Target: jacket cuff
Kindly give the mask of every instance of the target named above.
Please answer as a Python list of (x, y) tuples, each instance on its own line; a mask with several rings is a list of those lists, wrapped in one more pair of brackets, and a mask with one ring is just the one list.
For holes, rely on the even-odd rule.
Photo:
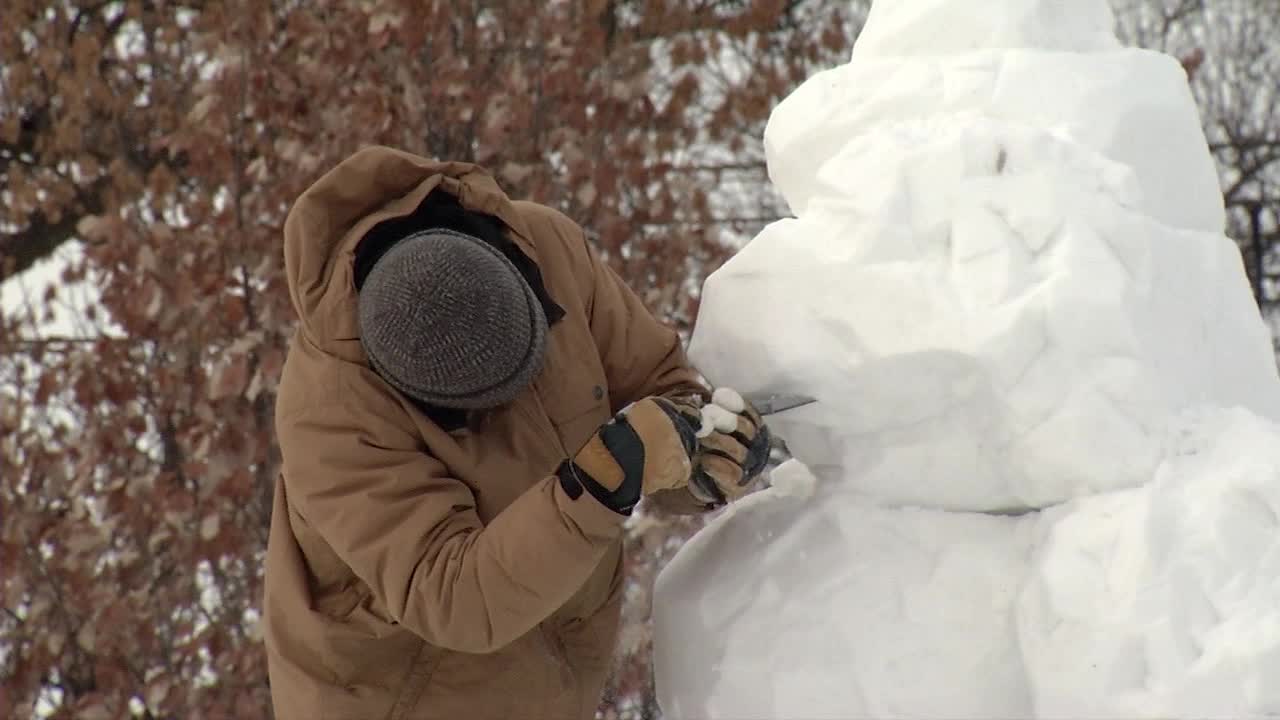
[(568, 488), (558, 477), (551, 482), (553, 498), (562, 515), (574, 523), (585, 537), (594, 541), (615, 539), (620, 536), (622, 524), (627, 520), (628, 515), (611, 509), (584, 490), (580, 484), (575, 491), (571, 484)]
[(596, 501), (614, 512), (628, 517), (641, 498), (641, 479), (628, 472), (621, 487), (612, 491), (605, 488), (585, 470), (572, 460), (566, 460), (557, 468), (556, 476), (561, 489), (571, 500), (578, 500), (584, 491), (594, 497)]

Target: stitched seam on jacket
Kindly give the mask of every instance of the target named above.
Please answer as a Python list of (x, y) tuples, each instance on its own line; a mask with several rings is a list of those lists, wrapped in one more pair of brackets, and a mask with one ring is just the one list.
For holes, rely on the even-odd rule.
[(404, 720), (418, 703), (442, 654), (433, 652), (432, 646), (424, 640), (412, 663), (396, 700), (388, 714), (388, 720)]

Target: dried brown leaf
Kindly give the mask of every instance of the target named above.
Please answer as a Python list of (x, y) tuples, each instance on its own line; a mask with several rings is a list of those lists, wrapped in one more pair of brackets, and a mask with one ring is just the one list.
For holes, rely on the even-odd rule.
[(240, 394), (246, 387), (249, 380), (249, 371), (250, 367), (248, 356), (242, 353), (232, 355), (224, 361), (214, 373), (210, 381), (209, 400), (216, 401)]
[(218, 536), (221, 525), (220, 517), (214, 512), (210, 512), (202, 520), (200, 526), (200, 538), (206, 541), (212, 541)]

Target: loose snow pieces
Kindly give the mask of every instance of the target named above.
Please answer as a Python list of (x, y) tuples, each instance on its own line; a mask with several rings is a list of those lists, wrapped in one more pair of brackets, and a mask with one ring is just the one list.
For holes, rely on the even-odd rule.
[(769, 473), (769, 479), (770, 487), (774, 493), (784, 496), (805, 499), (812, 497), (817, 486), (818, 480), (814, 474), (801, 462), (793, 458), (780, 464)]
[(738, 416), (734, 413), (718, 405), (712, 404), (703, 407), (701, 411), (704, 429), (709, 426), (716, 431), (727, 433), (733, 432), (737, 428)]
[(745, 408), (745, 402), (741, 395), (731, 388), (723, 387), (715, 389), (712, 396), (712, 403), (719, 406), (732, 413), (741, 413)]

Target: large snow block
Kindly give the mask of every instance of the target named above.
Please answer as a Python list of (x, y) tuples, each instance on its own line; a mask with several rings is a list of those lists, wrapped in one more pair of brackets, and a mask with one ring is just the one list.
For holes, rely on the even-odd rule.
[[(1017, 517), (881, 507), (839, 483), (820, 482), (809, 500), (767, 490), (733, 506), (690, 541), (659, 576), (655, 599), (655, 672), (659, 700), (667, 717), (778, 720), (785, 718), (1145, 718), (1260, 717), (1280, 714), (1280, 523), (1280, 425), (1239, 409), (1195, 412), (1181, 421), (1151, 482), (1139, 488), (1102, 494)], [(778, 472), (803, 473), (803, 466), (793, 462)]]
[[(1222, 234), (1225, 216), (1219, 181), (1183, 68), (1170, 56), (1138, 48), (1088, 54), (1034, 50), (982, 50), (962, 55), (909, 58), (866, 58), (814, 75), (780, 103), (771, 115), (764, 138), (771, 179), (796, 215), (803, 215), (814, 198), (832, 195), (845, 197), (843, 188), (833, 188), (821, 178), (825, 161), (873, 129), (934, 116), (942, 123), (964, 122), (966, 116), (975, 115), (1033, 128), (1076, 142), (1127, 168), (1133, 175), (1136, 210), (1170, 227)], [(863, 185), (858, 191), (876, 193), (875, 187)]]
[(1005, 0), (997, 6), (976, 6), (972, 0), (880, 0), (873, 5), (866, 27), (859, 37), (853, 56), (858, 60), (881, 56), (898, 56), (954, 54), (976, 49), (1003, 49), (1030, 48), (1075, 51), (1095, 51), (1115, 49), (1120, 46), (1114, 34), (1114, 16), (1107, 0)]
[(664, 716), (672, 720), (718, 718), (740, 720), (789, 718), (926, 717), (1026, 718), (1032, 708), (1016, 636), (1013, 608), (1026, 569), (1032, 527), (1022, 519), (886, 508), (820, 485), (814, 498), (803, 500), (766, 491), (738, 504), (688, 543), (659, 577), (654, 609), (656, 685)]
[(1047, 131), (978, 116), (920, 118), (867, 130), (824, 161), (816, 176), (825, 189), (799, 217), (769, 226), (707, 280), (689, 354), (712, 382), (744, 390), (802, 392), (818, 397), (819, 404), (775, 416), (770, 424), (789, 440), (792, 451), (823, 477), (845, 481), (882, 500), (939, 508), (982, 511), (1047, 506), (1090, 493), (1136, 486), (1151, 478), (1171, 419), (1191, 407), (1239, 405), (1273, 417), (1280, 416), (1280, 391), (1267, 330), (1250, 295), (1238, 249), (1225, 236), (1167, 226), (1142, 211), (1142, 188), (1131, 168), (1083, 144)]
[(1280, 570), (1280, 426), (1237, 409), (1201, 414), (1179, 434), (1151, 484), (1139, 489), (1091, 497), (1046, 513), (1040, 524), (1032, 573), (1018, 603), (1018, 632), (1038, 717), (1105, 718), (1128, 717), (1260, 717), (1280, 714)]

